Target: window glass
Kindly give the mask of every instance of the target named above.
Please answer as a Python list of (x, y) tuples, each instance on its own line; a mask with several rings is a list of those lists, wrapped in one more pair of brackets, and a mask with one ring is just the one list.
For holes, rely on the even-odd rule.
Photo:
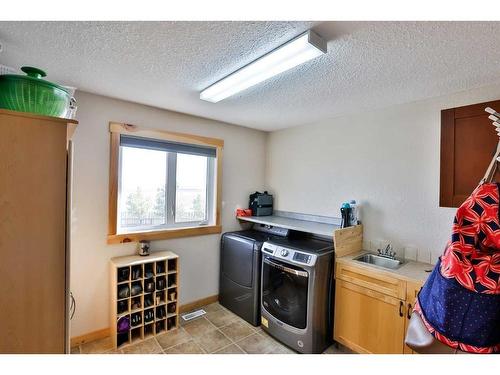
[(117, 225), (121, 232), (149, 229), (166, 224), (166, 196), (167, 168), (167, 152), (129, 147), (120, 147), (121, 151), (121, 160), (120, 187), (118, 221)]
[(176, 188), (175, 211), (175, 223), (198, 222), (202, 222), (207, 220), (207, 186), (208, 158), (203, 156), (192, 155), (177, 153), (176, 176)]

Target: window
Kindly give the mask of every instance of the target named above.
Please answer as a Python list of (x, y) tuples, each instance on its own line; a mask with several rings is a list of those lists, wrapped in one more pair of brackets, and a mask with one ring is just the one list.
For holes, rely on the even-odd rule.
[(114, 243), (167, 238), (214, 233), (220, 233), (220, 195), (218, 170), (221, 163), (221, 153), (223, 141), (190, 135), (141, 129), (130, 125), (111, 123), (110, 205), (108, 243)]

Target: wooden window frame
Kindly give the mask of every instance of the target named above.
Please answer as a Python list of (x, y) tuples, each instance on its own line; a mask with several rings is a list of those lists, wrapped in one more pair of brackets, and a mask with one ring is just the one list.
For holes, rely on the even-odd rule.
[[(219, 139), (187, 134), (155, 129), (148, 129), (134, 125), (115, 122), (109, 122), (109, 130), (111, 135), (110, 142), (109, 198), (108, 205), (108, 229), (107, 244), (113, 244), (135, 242), (142, 240), (157, 240), (204, 235), (222, 233), (221, 217), (222, 197), (222, 161), (224, 141)], [(132, 135), (144, 138), (158, 139), (187, 144), (212, 147), (216, 149), (215, 174), (214, 180), (215, 184), (214, 188), (215, 198), (214, 202), (215, 220), (215, 224), (192, 227), (175, 227), (167, 229), (136, 232), (117, 234), (119, 175), (120, 134), (128, 135)]]

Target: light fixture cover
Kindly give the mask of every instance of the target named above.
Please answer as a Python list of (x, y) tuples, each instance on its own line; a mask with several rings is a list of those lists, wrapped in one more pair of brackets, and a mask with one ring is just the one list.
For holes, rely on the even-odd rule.
[(205, 89), (200, 94), (200, 99), (212, 102), (217, 102), (281, 73), (310, 60), (327, 52), (327, 45), (325, 40), (309, 29), (308, 31), (304, 33), (247, 65), (229, 75)]

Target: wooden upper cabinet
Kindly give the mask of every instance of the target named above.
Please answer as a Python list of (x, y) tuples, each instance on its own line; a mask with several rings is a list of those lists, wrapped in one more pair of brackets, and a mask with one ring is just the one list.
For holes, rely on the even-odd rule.
[(488, 106), (500, 111), (500, 100), (441, 110), (441, 152), (440, 175), (440, 207), (459, 207), (475, 188), (483, 176), (496, 150), (498, 138), (491, 120), (488, 119), (489, 114), (483, 110)]

